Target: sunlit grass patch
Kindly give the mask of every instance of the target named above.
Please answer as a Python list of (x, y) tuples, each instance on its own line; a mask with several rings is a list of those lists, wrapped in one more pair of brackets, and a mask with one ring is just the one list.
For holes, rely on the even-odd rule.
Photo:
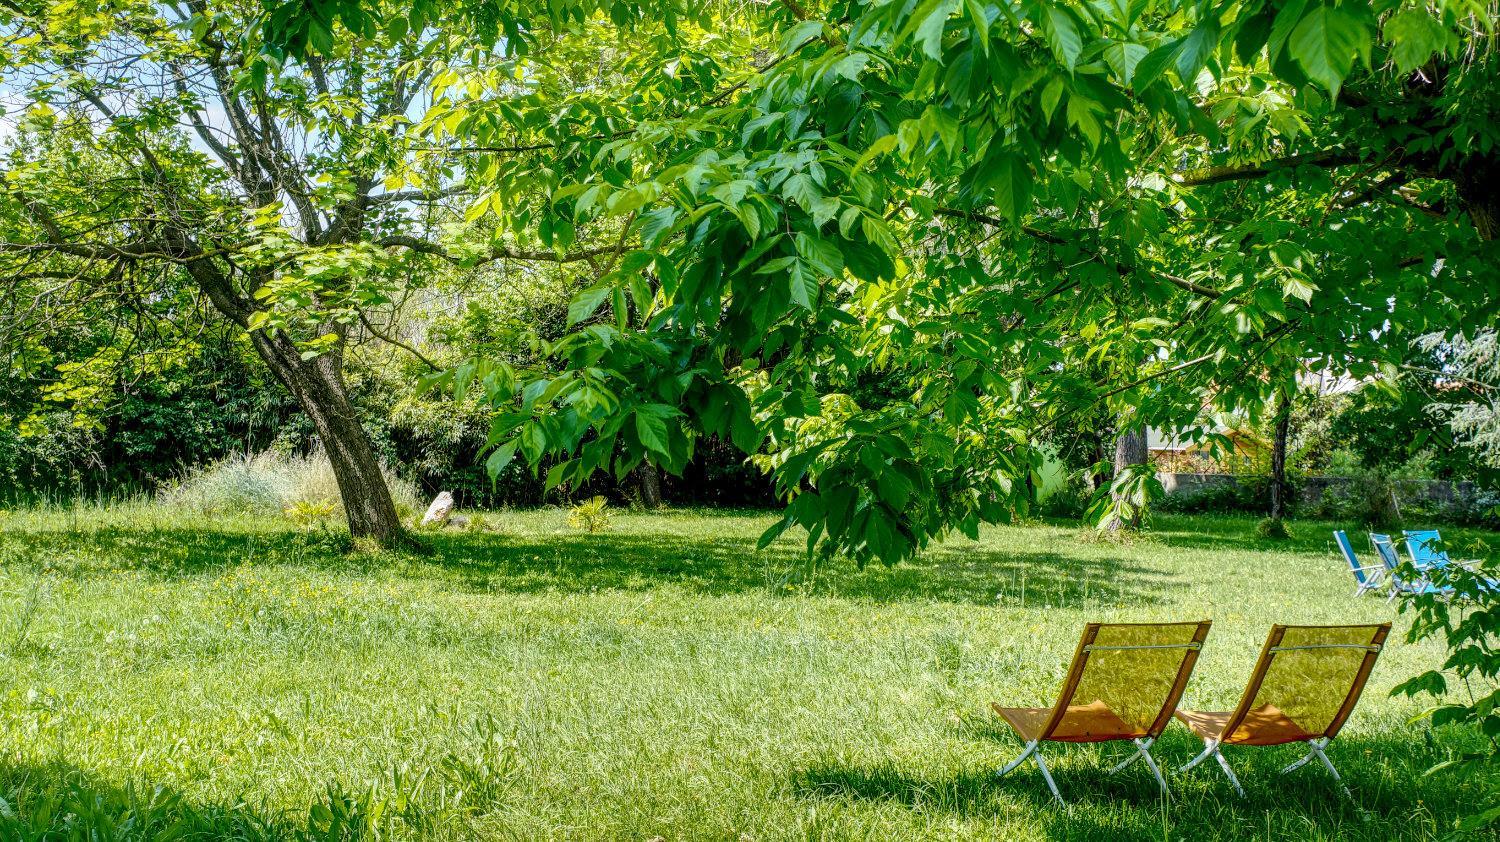
[[(269, 518), (223, 522), (140, 509), (8, 513), (0, 517), (0, 808), (0, 835), (64, 826), (69, 813), (101, 826), (130, 821), (137, 839), (178, 827), (204, 838), (358, 834), (400, 838), (1119, 838), (1426, 838), (1440, 833), (1461, 808), (1494, 796), (1494, 782), (1420, 775), (1431, 764), (1482, 739), (1477, 734), (1409, 725), (1418, 703), (1388, 698), (1391, 685), (1441, 660), (1439, 648), (1396, 643), (1383, 657), (1359, 710), (1330, 751), (1357, 795), (1350, 805), (1315, 767), (1279, 777), (1295, 748), (1231, 750), (1249, 797), (1240, 801), (1213, 768), (1171, 778), (1174, 802), (1161, 804), (1146, 773), (1103, 774), (1119, 747), (1069, 747), (1055, 753), (1057, 779), (1075, 807), (1059, 811), (1029, 766), (1000, 783), (992, 774), (1020, 745), (987, 711), (988, 701), (1042, 705), (1052, 701), (1084, 621), (1212, 618), (1216, 623), (1184, 704), (1213, 710), (1234, 704), (1270, 623), (1367, 622), (1396, 616), (1380, 598), (1352, 599), (1353, 582), (1324, 537), (1333, 526), (1296, 522), (1291, 543), (1256, 538), (1253, 519), (1161, 518), (1147, 537), (1129, 544), (1081, 543), (1069, 524), (992, 528), (977, 542), (951, 541), (905, 566), (858, 571), (837, 565), (809, 573), (790, 540), (758, 554), (753, 544), (771, 518), (757, 513), (616, 513), (608, 533), (579, 533), (559, 510), (487, 513), (485, 531), (432, 533), (429, 554), (351, 555), (337, 532)], [(1181, 764), (1197, 746), (1173, 725), (1157, 755)]]

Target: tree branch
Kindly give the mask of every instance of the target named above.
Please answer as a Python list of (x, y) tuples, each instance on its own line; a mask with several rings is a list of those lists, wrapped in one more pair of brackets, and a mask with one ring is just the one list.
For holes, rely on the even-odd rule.
[(407, 351), (433, 371), (442, 371), (442, 369), (414, 347), (399, 340), (389, 336), (376, 329), (361, 309), (358, 313), (360, 321), (367, 331), (377, 338), (393, 346)]
[[(555, 252), (518, 249), (497, 245), (492, 247), (489, 253), (480, 257), (481, 262), (506, 259), (559, 263), (581, 262), (591, 258), (616, 252), (617, 246), (606, 246), (559, 253)], [(375, 245), (388, 248), (401, 247), (415, 252), (439, 257), (455, 263), (462, 263), (469, 259), (468, 255), (454, 254), (442, 245), (408, 235), (391, 235), (375, 241)]]
[(1210, 185), (1229, 181), (1259, 178), (1281, 169), (1303, 166), (1315, 166), (1328, 168), (1358, 163), (1360, 159), (1355, 153), (1341, 150), (1331, 150), (1301, 154), (1250, 165), (1226, 165), (1203, 168), (1176, 173), (1172, 177), (1179, 185), (1191, 187)]
[(447, 188), (431, 190), (427, 189), (418, 189), (402, 190), (370, 195), (365, 198), (366, 204), (370, 206), (380, 206), (409, 201), (424, 202), (430, 202), (463, 194), (469, 191), (465, 185), (457, 185)]
[[(1223, 297), (1223, 293), (1218, 290), (1160, 270), (1149, 270), (1151, 274), (1174, 285), (1203, 297), (1216, 300)], [(1005, 220), (985, 214), (946, 207), (939, 207), (934, 210), (937, 215), (969, 220), (1000, 228), (1011, 227)], [(1030, 226), (1020, 225), (1019, 230), (1031, 237), (1053, 245), (1062, 245), (1077, 242), (1077, 240)], [(1123, 276), (1129, 274), (1134, 270), (1122, 264), (1115, 264), (1114, 268)], [(1102, 255), (1094, 254), (1093, 259), (1104, 262)], [(1042, 297), (1050, 297), (1055, 291)]]

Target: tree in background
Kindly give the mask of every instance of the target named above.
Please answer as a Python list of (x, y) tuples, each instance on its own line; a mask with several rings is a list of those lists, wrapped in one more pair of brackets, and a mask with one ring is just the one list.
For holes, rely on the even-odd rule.
[(351, 346), (377, 340), (408, 348), (391, 330), (392, 314), (424, 277), (431, 256), (469, 264), (496, 260), (562, 262), (587, 256), (515, 250), (497, 232), (470, 236), (459, 254), (424, 239), (446, 215), (440, 202), (463, 189), (436, 171), (431, 188), (386, 189), (386, 176), (413, 164), (411, 121), (424, 110), (443, 43), (414, 31), (380, 42), (344, 39), (301, 62), (280, 62), (261, 52), (255, 36), (256, 3), (124, 1), (92, 8), (23, 1), (0, 10), (6, 42), (0, 61), (9, 89), (26, 98), (0, 186), (0, 253), (10, 369), (37, 372), (51, 351), (36, 340), (85, 318), (114, 332), (109, 351), (54, 367), (53, 396), (75, 403), (94, 393), (87, 381), (109, 380), (120, 356), (141, 352), (153, 334), (191, 336), (207, 317), (247, 333), (254, 352), (310, 420), (336, 474), (353, 535), (399, 541), (403, 532), (371, 442), (352, 405), (344, 370)]
[(1456, 438), (1474, 452), (1482, 462), (1493, 468), (1500, 469), (1500, 403), (1496, 400), (1500, 391), (1500, 350), (1495, 329), (1478, 333), (1471, 341), (1460, 337), (1450, 339), (1440, 336), (1426, 337), (1422, 343), (1422, 348), (1440, 355), (1441, 375), (1461, 390), (1458, 395), (1434, 402), (1431, 408), (1441, 417), (1445, 417)]

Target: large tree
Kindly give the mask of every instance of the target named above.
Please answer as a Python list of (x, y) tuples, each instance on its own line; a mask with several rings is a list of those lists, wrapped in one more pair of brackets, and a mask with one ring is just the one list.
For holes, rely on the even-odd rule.
[[(3, 324), (12, 362), (78, 313), (136, 335), (162, 323), (185, 335), (204, 317), (221, 319), (248, 333), (256, 353), (309, 417), (336, 474), (352, 534), (388, 542), (404, 534), (374, 450), (350, 403), (343, 372), (350, 343), (379, 340), (406, 346), (390, 329), (389, 313), (402, 292), (422, 283), (422, 261), (442, 257), (471, 264), (488, 260), (568, 260), (569, 255), (515, 251), (497, 234), (471, 238), (461, 256), (432, 245), (427, 238), (438, 222), (454, 219), (440, 204), (463, 187), (442, 171), (429, 172), (430, 187), (387, 190), (387, 175), (412, 167), (412, 118), (424, 112), (442, 43), (416, 32), (382, 41), (342, 40), (301, 61), (280, 62), (259, 50), (255, 3), (133, 0), (64, 6), (33, 0), (0, 8), (0, 66), (8, 90), (26, 99), (0, 183)], [(54, 377), (62, 385), (110, 362), (97, 356)]]

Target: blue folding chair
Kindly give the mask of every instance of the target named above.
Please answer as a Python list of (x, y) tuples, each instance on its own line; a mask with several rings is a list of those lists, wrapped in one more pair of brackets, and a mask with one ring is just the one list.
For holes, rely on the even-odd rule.
[[(1456, 565), (1471, 571), (1477, 571), (1478, 560), (1453, 560), (1441, 548), (1442, 540), (1438, 530), (1408, 530), (1403, 533), (1409, 552), (1416, 567), (1421, 571), (1440, 570), (1451, 565)], [(1493, 590), (1500, 589), (1500, 582), (1489, 578), (1481, 578), (1480, 586), (1485, 589)]]
[(1405, 530), (1403, 534), (1409, 554), (1417, 568), (1421, 570), (1444, 567), (1452, 562), (1446, 553), (1438, 548), (1443, 544), (1438, 530)]
[(1399, 594), (1418, 595), (1451, 595), (1454, 591), (1453, 586), (1437, 586), (1419, 571), (1418, 579), (1410, 580), (1401, 578), (1397, 572), (1401, 564), (1398, 553), (1390, 535), (1369, 532), (1369, 538), (1372, 547), (1384, 565), (1391, 584), (1390, 596), (1387, 601), (1393, 601)]
[(1335, 542), (1344, 558), (1349, 565), (1357, 582), (1357, 589), (1354, 595), (1358, 597), (1367, 592), (1379, 589), (1385, 585), (1386, 569), (1384, 564), (1362, 565), (1358, 560), (1344, 531), (1336, 529), (1333, 533)]

